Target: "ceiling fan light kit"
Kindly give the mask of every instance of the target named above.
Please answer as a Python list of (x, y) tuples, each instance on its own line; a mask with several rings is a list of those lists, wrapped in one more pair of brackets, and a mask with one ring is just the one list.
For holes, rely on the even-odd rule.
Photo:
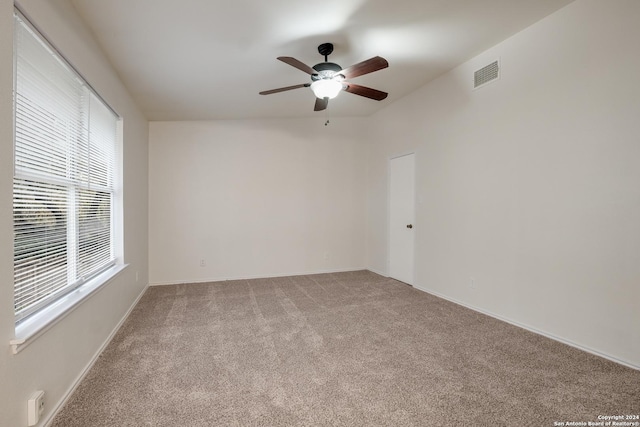
[(328, 79), (323, 79), (321, 80), (317, 80), (312, 83), (310, 87), (314, 94), (318, 98), (327, 98), (332, 99), (336, 97), (343, 88), (342, 83), (336, 80)]
[(325, 62), (317, 64), (311, 67), (292, 57), (278, 57), (277, 59), (290, 65), (310, 75), (312, 82), (259, 92), (262, 96), (304, 87), (310, 87), (316, 97), (314, 111), (320, 111), (327, 108), (328, 100), (334, 98), (343, 90), (347, 92), (379, 101), (385, 99), (389, 94), (375, 89), (348, 83), (347, 79), (353, 78), (389, 67), (388, 63), (384, 58), (377, 56), (344, 69), (337, 64), (328, 61), (328, 55), (333, 52), (333, 43), (323, 43), (318, 48), (318, 52), (325, 57)]

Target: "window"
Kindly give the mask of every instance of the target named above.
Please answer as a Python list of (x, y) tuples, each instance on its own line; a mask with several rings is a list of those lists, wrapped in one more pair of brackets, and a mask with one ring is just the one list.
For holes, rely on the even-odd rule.
[(15, 76), (14, 109), (15, 113), (13, 206), (14, 224), (14, 309), (17, 323), (42, 310), (116, 264), (114, 221), (116, 155), (119, 137), (119, 118), (91, 89), (73, 69), (28, 23), (24, 17), (15, 13), (15, 51), (14, 56)]

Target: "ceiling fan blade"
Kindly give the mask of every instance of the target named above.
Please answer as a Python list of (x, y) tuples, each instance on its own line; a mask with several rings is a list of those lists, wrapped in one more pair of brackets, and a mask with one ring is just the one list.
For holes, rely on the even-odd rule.
[(302, 71), (310, 75), (317, 74), (317, 71), (307, 65), (296, 59), (292, 57), (278, 57), (277, 59)]
[(301, 84), (285, 87), (270, 90), (259, 92), (260, 95), (266, 95), (290, 90), (304, 87), (308, 87), (311, 85), (308, 83), (304, 83), (306, 84)]
[(314, 109), (314, 111), (321, 111), (326, 109), (328, 105), (329, 98), (316, 98)]
[(369, 98), (375, 100), (380, 101), (385, 99), (388, 95), (388, 93), (374, 89), (363, 86), (350, 83), (347, 83), (346, 86), (345, 91), (354, 94)]
[(339, 72), (343, 75), (348, 79), (356, 77), (386, 68), (389, 66), (387, 60), (379, 56), (377, 56), (361, 62)]

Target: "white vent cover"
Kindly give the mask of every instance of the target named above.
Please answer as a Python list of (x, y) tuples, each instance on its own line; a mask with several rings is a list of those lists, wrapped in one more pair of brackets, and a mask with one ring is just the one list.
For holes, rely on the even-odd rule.
[(495, 80), (499, 78), (499, 61), (495, 59), (495, 61), (478, 70), (474, 74), (474, 89), (478, 88)]

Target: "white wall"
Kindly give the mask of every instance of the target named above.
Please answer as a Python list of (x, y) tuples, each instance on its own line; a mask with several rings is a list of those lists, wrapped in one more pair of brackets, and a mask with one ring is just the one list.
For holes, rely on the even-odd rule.
[[(638, 54), (640, 2), (633, 0), (579, 0), (468, 62), (372, 117), (372, 134), (376, 139), (368, 155), (368, 266), (375, 271), (387, 272), (386, 204), (387, 159), (396, 153), (415, 150), (417, 167), (416, 286), (640, 367), (640, 110), (640, 58)], [(473, 71), (501, 57), (501, 79), (475, 91), (471, 90)], [(470, 277), (476, 277), (476, 289), (469, 288)]]
[[(334, 119), (325, 127), (323, 118), (311, 119), (193, 122), (151, 122), (150, 127), (150, 234), (150, 280), (152, 284), (178, 283), (360, 269), (365, 267), (364, 219), (365, 215), (365, 150), (360, 137), (368, 122), (362, 119)], [(200, 259), (205, 259), (206, 267), (199, 266)]]
[[(0, 0), (0, 238), (0, 342), (4, 343), (0, 356), (0, 424), (4, 426), (27, 426), (26, 406), (28, 398), (33, 391), (40, 389), (46, 392), (45, 420), (49, 417), (120, 321), (148, 282), (147, 240), (147, 152), (148, 124), (133, 102), (73, 9), (66, 0), (32, 0), (20, 2), (25, 12), (119, 114), (123, 117), (124, 127), (124, 255), (129, 267), (65, 318), (16, 355), (11, 354), (9, 342), (14, 336), (13, 299), (12, 162), (13, 157), (12, 108), (13, 1)], [(140, 277), (136, 283), (136, 272)]]

